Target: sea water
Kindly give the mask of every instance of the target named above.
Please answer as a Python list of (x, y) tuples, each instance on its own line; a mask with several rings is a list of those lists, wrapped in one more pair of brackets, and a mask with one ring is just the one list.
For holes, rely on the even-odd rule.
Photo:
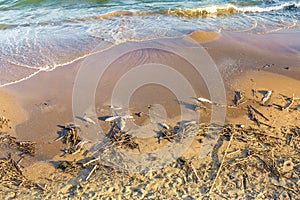
[(0, 86), (8, 85), (28, 78), (42, 71), (49, 71), (58, 66), (65, 65), (88, 55), (98, 52), (115, 45), (129, 41), (138, 41), (169, 37), (179, 37), (197, 30), (212, 31), (220, 32), (224, 30), (235, 32), (248, 32), (256, 34), (265, 34), (283, 29), (299, 28), (300, 12), (300, 0), (289, 1), (281, 0), (182, 0), (175, 1), (171, 0), (162, 1), (154, 0), (37, 0), (0, 0)]

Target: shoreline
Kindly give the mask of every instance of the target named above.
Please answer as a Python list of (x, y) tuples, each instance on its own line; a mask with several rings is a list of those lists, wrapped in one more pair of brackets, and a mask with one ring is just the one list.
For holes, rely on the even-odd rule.
[[(51, 141), (56, 137), (57, 126), (74, 121), (72, 111), (72, 93), (74, 81), (76, 74), (84, 60), (81, 60), (66, 66), (58, 68), (50, 72), (43, 72), (22, 83), (17, 84), (5, 87), (7, 91), (11, 90), (20, 104), (25, 109), (29, 119), (24, 123), (16, 125), (17, 132), (20, 139), (40, 141), (44, 145), (51, 149), (56, 149)], [(196, 37), (203, 42), (204, 47), (208, 52), (215, 62), (224, 80), (228, 105), (232, 100), (232, 95), (235, 87), (232, 87), (235, 78), (250, 71), (257, 71), (274, 73), (278, 73), (284, 76), (297, 77), (300, 72), (296, 65), (290, 65), (292, 62), (296, 63), (295, 59), (289, 61), (289, 70), (284, 69), (286, 65), (281, 66), (282, 62), (282, 58), (274, 57), (261, 58), (260, 52), (256, 52), (251, 43), (247, 46), (243, 43), (238, 43), (244, 36), (239, 36), (238, 40), (234, 40), (236, 33), (229, 33), (220, 36), (200, 31), (195, 33), (194, 38)], [(151, 99), (149, 100), (147, 94), (151, 93), (152, 97), (157, 103), (162, 104), (168, 112), (168, 118), (176, 118), (180, 113), (176, 104), (168, 105), (171, 100), (175, 97), (163, 88), (149, 85), (141, 88), (133, 95), (130, 104), (131, 113), (140, 112), (147, 112), (146, 105), (151, 104)], [(110, 73), (117, 77), (126, 72), (129, 68), (122, 71), (118, 70), (117, 66), (112, 66), (109, 72), (105, 73), (102, 83), (100, 82), (98, 86), (102, 84), (104, 87), (98, 88), (95, 98), (97, 103), (94, 111), (99, 117), (112, 114), (107, 107), (111, 92), (118, 78), (110, 79)], [(190, 80), (195, 87), (196, 95), (209, 98), (209, 94), (203, 78), (196, 76)], [(60, 151), (55, 150), (55, 153), (46, 152), (50, 153), (50, 157), (41, 155), (42, 159), (49, 159)], [(202, 112), (202, 121), (208, 121), (211, 116)], [(136, 119), (139, 124), (149, 124), (149, 119), (143, 120)], [(193, 76), (194, 72), (181, 71), (186, 77)], [(100, 124), (104, 129), (108, 129), (108, 124), (99, 120)], [(227, 49), (228, 42), (233, 44), (236, 48)], [(161, 97), (165, 93), (169, 94), (163, 97), (168, 99), (161, 102)], [(177, 68), (185, 64), (178, 59), (179, 64)], [(166, 63), (175, 64), (167, 58)], [(251, 41), (251, 38), (246, 37), (247, 41)], [(258, 58), (255, 62), (251, 61), (254, 58)], [(265, 64), (271, 67), (264, 68)], [(155, 89), (157, 94), (153, 96)], [(125, 60), (120, 62), (127, 62), (125, 57)], [(176, 120), (173, 120), (173, 126)], [(54, 83), (49, 86), (50, 82)], [(32, 134), (36, 132), (40, 134)], [(207, 43), (205, 42), (213, 40)]]
[[(264, 122), (268, 125), (274, 126), (276, 130), (283, 126), (300, 126), (298, 108), (290, 112), (273, 108), (273, 105), (285, 105), (284, 94), (287, 98), (300, 97), (300, 70), (298, 65), (300, 58), (293, 50), (283, 53), (287, 49), (281, 49), (281, 43), (277, 44), (271, 43), (279, 36), (277, 35), (265, 41), (266, 36), (246, 36), (242, 34), (230, 33), (221, 34), (219, 38), (210, 42), (211, 38), (200, 32), (196, 40), (206, 41), (203, 45), (215, 62), (224, 80), (227, 98), (227, 106), (233, 106), (234, 91), (245, 91), (246, 104), (252, 105), (264, 114), (270, 121)], [(72, 93), (76, 74), (84, 60), (80, 60), (69, 65), (58, 68), (50, 72), (42, 72), (28, 80), (12, 85), (4, 87), (5, 92), (0, 91), (5, 110), (15, 109), (16, 115), (6, 113), (16, 126), (16, 137), (21, 140), (28, 140), (36, 142), (36, 152), (35, 157), (25, 158), (24, 163), (26, 175), (37, 182), (41, 177), (46, 182), (44, 178), (51, 173), (51, 178), (57, 178), (55, 165), (49, 163), (58, 162), (62, 159), (71, 160), (77, 160), (83, 156), (81, 155), (60, 158), (61, 150), (66, 146), (60, 142), (52, 142), (58, 136), (57, 132), (61, 129), (57, 125), (63, 125), (74, 121), (72, 110)], [(130, 113), (140, 112), (147, 113), (147, 105), (158, 103), (166, 106), (166, 115), (170, 118), (168, 122), (171, 126), (175, 126), (179, 112), (177, 101), (170, 105), (175, 96), (164, 88), (153, 85), (149, 85), (140, 88), (133, 96), (130, 105)], [(99, 83), (95, 97), (96, 101), (95, 110), (91, 110), (99, 117), (111, 115), (111, 110), (107, 107), (111, 94), (111, 90), (120, 76), (131, 69), (131, 64), (137, 61), (126, 57), (121, 62), (125, 69), (119, 70), (116, 64), (106, 72)], [(241, 104), (242, 109), (228, 108), (225, 123), (236, 124), (242, 124), (246, 127), (254, 127), (264, 131), (269, 131), (267, 126), (258, 127), (248, 118), (247, 109)], [(209, 92), (200, 76), (194, 76), (194, 71), (182, 69), (181, 73), (188, 77), (195, 88), (197, 95), (209, 99)], [(165, 64), (174, 64), (175, 68), (185, 65), (186, 63), (173, 57), (168, 58), (170, 55), (159, 52), (144, 51), (142, 56), (154, 55), (153, 60), (164, 58)], [(77, 182), (69, 174), (61, 173), (68, 177), (69, 183), (61, 188), (50, 183), (54, 187), (58, 187), (58, 191), (63, 194), (65, 198), (69, 197), (72, 187), (77, 187), (81, 181)], [(260, 90), (273, 90), (269, 106), (261, 106), (260, 102), (263, 96), (258, 92)], [(208, 105), (206, 109), (197, 111), (201, 117), (200, 123), (209, 123), (211, 115), (207, 112), (211, 109)], [(159, 147), (155, 139), (143, 141), (155, 143), (142, 146), (142, 151), (147, 152)], [(148, 117), (140, 118), (133, 116), (137, 124), (142, 125), (150, 124)], [(191, 158), (201, 145), (194, 141), (189, 150)], [(98, 119), (97, 123), (104, 127), (105, 133), (109, 128), (109, 124)], [(265, 43), (257, 44), (253, 38), (261, 38)], [(272, 53), (272, 45), (280, 45)], [(119, 193), (115, 191), (108, 191), (106, 195)], [(255, 95), (250, 94), (252, 89), (256, 91)], [(97, 197), (103, 193), (92, 193)], [(22, 109), (26, 110), (20, 113), (16, 112)], [(167, 140), (160, 145), (169, 143)], [(114, 47), (117, 53), (119, 47)], [(90, 185), (96, 187), (93, 181)], [(147, 94), (151, 93), (151, 99)], [(0, 116), (6, 114), (0, 112)], [(222, 143), (227, 144), (225, 139)], [(124, 182), (120, 181), (121, 187)], [(296, 102), (294, 106), (300, 105)], [(113, 79), (109, 76), (117, 77)], [(8, 104), (5, 102), (13, 102)], [(92, 191), (91, 187), (88, 191)]]
[[(196, 42), (198, 42), (203, 45), (213, 42), (215, 40), (217, 40), (225, 34), (227, 38), (225, 39), (223, 37), (223, 44), (225, 40), (228, 39), (234, 42), (244, 42), (246, 41), (251, 43), (255, 42), (253, 39), (255, 38), (262, 42), (263, 38), (268, 39), (268, 35), (272, 35), (274, 43), (277, 35), (288, 35), (293, 37), (288, 41), (289, 45), (299, 46), (299, 42), (296, 41), (293, 38), (297, 39), (297, 35), (300, 31), (299, 27), (295, 27), (293, 28), (283, 29), (278, 31), (262, 34), (251, 33), (245, 32), (240, 32), (228, 31), (224, 30), (219, 32), (201, 31), (195, 31), (184, 36), (178, 38), (187, 37), (192, 39)], [(110, 45), (106, 43), (104, 45), (101, 49), (87, 54), (70, 61), (58, 65), (58, 64), (48, 69), (48, 67), (45, 69), (38, 69), (32, 68), (28, 66), (22, 66), (36, 71), (31, 73), (26, 77), (1, 85), (0, 88), (4, 88), (16, 84), (20, 83), (29, 79), (37, 75), (42, 72), (51, 72), (59, 68), (71, 65), (76, 65), (76, 63), (80, 62), (88, 57), (95, 55), (108, 50), (122, 44), (127, 43), (136, 43), (134, 42), (141, 43), (147, 41), (154, 41), (162, 39), (160, 38), (155, 39), (135, 41), (128, 41), (118, 44), (114, 44)], [(284, 46), (286, 41), (281, 41), (278, 46)], [(175, 39), (179, 37), (166, 37), (164, 39)], [(282, 40), (282, 36), (276, 38), (281, 40)], [(287, 53), (282, 51), (277, 52), (280, 53)], [(252, 40), (248, 40), (249, 35)], [(296, 55), (300, 60), (300, 55)], [(260, 45), (260, 43), (256, 43), (256, 45)], [(233, 37), (237, 40), (232, 40)], [(296, 43), (292, 43), (295, 41)], [(271, 50), (274, 51), (274, 49)]]

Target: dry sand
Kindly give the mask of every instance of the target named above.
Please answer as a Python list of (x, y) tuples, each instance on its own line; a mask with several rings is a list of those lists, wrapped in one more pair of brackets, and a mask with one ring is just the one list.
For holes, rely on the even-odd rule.
[[(219, 40), (208, 42), (204, 46), (213, 58), (220, 70), (225, 82), (227, 98), (227, 112), (226, 123), (233, 124), (222, 129), (221, 134), (211, 152), (206, 157), (199, 159), (198, 154), (205, 138), (212, 137), (201, 124), (197, 127), (192, 144), (182, 157), (160, 169), (137, 173), (103, 162), (95, 162), (85, 168), (76, 162), (87, 162), (83, 159), (92, 157), (91, 153), (61, 156), (61, 150), (67, 146), (60, 141), (53, 142), (60, 128), (56, 126), (73, 121), (72, 110), (72, 89), (76, 73), (82, 61), (54, 70), (53, 72), (43, 73), (17, 85), (7, 87), (8, 92), (1, 92), (1, 115), (11, 119), (12, 127), (16, 126), (16, 136), (21, 140), (36, 141), (36, 155), (33, 157), (25, 155), (21, 165), (23, 176), (21, 184), (17, 177), (1, 174), (0, 199), (30, 199), (34, 198), (51, 199), (85, 198), (92, 199), (278, 199), (300, 199), (300, 148), (300, 124), (299, 120), (300, 100), (296, 99), (300, 96), (299, 63), (299, 58), (289, 51), (281, 52), (280, 48), (270, 52), (272, 37), (263, 43), (270, 44), (266, 50), (263, 44), (258, 44), (248, 36), (227, 33), (220, 36)], [(152, 84), (139, 89), (134, 95), (130, 105), (132, 113), (139, 111), (147, 112), (146, 105), (155, 103), (170, 104), (169, 100), (161, 101), (162, 95), (166, 93), (165, 99), (173, 99), (172, 95), (163, 89)], [(120, 75), (130, 68), (130, 63), (135, 61), (130, 60), (121, 71), (112, 66), (111, 71), (102, 79), (104, 86), (99, 83), (96, 96), (96, 113), (100, 116), (111, 115), (109, 109), (104, 106), (108, 103), (111, 88)], [(164, 138), (159, 145), (156, 138), (136, 139), (142, 152), (149, 152), (171, 143)], [(197, 91), (197, 96), (210, 97), (201, 77), (193, 76), (193, 71), (182, 71), (187, 76)], [(173, 103), (167, 108), (170, 125), (174, 126), (177, 121), (176, 115), (178, 103)], [(262, 95), (257, 90), (273, 90), (271, 97), (265, 106), (261, 104)], [(266, 119), (255, 113), (259, 123), (249, 119), (248, 109), (250, 105), (257, 109)], [(198, 110), (203, 123), (209, 122), (210, 105), (204, 105), (208, 108)], [(240, 105), (233, 106), (234, 91), (242, 91), (245, 97)], [(208, 33), (193, 36), (193, 38), (205, 42), (215, 38)], [(186, 63), (171, 57), (166, 64), (176, 63), (178, 68)], [(147, 124), (149, 120), (146, 116), (139, 118), (135, 117), (137, 123)], [(286, 109), (279, 109), (285, 107), (294, 94), (293, 104)], [(87, 182), (86, 177), (97, 164), (97, 168)], [(99, 120), (99, 122), (107, 131), (110, 126)], [(234, 124), (243, 124), (245, 128), (238, 128)], [(24, 180), (32, 181), (32, 184), (25, 184)], [(0, 168), (6, 165), (2, 159)], [(135, 164), (122, 160), (130, 166)], [(108, 77), (113, 72), (115, 79)], [(22, 107), (17, 107), (16, 98)], [(27, 113), (28, 117), (22, 112), (23, 107)], [(151, 92), (152, 98), (146, 95)], [(228, 48), (228, 44), (235, 48)], [(7, 131), (13, 135), (12, 130)], [(65, 161), (64, 166), (59, 165)], [(251, 89), (255, 90), (254, 96)], [(144, 52), (143, 56), (150, 52)]]

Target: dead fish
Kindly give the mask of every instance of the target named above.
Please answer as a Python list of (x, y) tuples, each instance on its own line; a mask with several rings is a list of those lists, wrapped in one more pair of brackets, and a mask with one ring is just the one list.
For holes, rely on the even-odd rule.
[(265, 104), (270, 98), (273, 92), (272, 90), (259, 90), (258, 92), (262, 94), (263, 94), (263, 98), (261, 100), (262, 104)]
[(107, 106), (113, 110), (121, 110), (122, 108), (117, 106), (109, 105)]
[(107, 122), (112, 122), (121, 116), (111, 116), (113, 117), (109, 117), (104, 120)]
[(123, 131), (126, 125), (126, 121), (125, 120), (129, 119), (133, 119), (133, 116), (129, 115), (125, 115), (123, 116), (113, 116), (106, 119), (104, 120), (107, 122), (114, 122), (114, 123), (119, 129), (119, 130)]
[(120, 117), (123, 119), (133, 119), (133, 116), (129, 115), (125, 115)]
[(86, 112), (83, 117), (79, 116), (76, 116), (76, 118), (81, 120), (92, 124), (96, 124), (97, 123), (90, 118), (86, 116)]
[(96, 124), (96, 122), (92, 120), (92, 119), (85, 116), (82, 118), (82, 119), (87, 122), (92, 124)]
[(106, 119), (104, 120), (107, 122), (111, 122), (116, 120), (120, 118), (125, 119), (133, 119), (133, 116), (129, 115), (126, 115), (122, 116), (113, 116)]
[(180, 127), (181, 126), (186, 126), (198, 123), (195, 121), (183, 121), (178, 123)]
[(193, 97), (191, 98), (201, 103), (207, 103), (212, 104), (213, 102), (205, 98), (199, 97)]
[(162, 127), (164, 129), (169, 130), (171, 128), (165, 123), (158, 123), (158, 125)]

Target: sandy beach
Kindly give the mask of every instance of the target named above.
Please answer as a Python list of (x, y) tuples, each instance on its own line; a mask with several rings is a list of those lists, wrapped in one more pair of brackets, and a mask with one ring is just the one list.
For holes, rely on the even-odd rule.
[[(49, 72), (42, 72), (23, 82), (0, 88), (0, 115), (11, 121), (1, 124), (0, 135), (1, 159), (0, 166), (0, 199), (175, 199), (300, 199), (300, 187), (300, 75), (299, 32), (295, 30), (280, 31), (263, 35), (231, 32), (213, 33), (199, 31), (187, 36), (203, 46), (216, 65), (223, 79), (226, 97), (226, 105), (216, 105), (226, 110), (225, 122), (221, 126), (213, 125), (217, 131), (209, 132), (213, 103), (200, 103), (194, 111), (195, 101), (189, 102), (190, 112), (196, 113), (200, 120), (193, 124), (185, 127), (188, 131), (179, 132), (184, 137), (191, 138), (191, 142), (182, 156), (166, 164), (157, 158), (157, 168), (149, 170), (145, 169), (138, 172), (126, 169), (143, 165), (142, 161), (130, 162), (126, 157), (115, 163), (104, 163), (110, 154), (105, 151), (106, 145), (95, 155), (97, 141), (92, 141), (86, 144), (81, 151), (75, 154), (63, 152), (68, 146), (66, 137), (56, 141), (62, 131), (74, 129), (64, 126), (77, 120), (73, 112), (73, 94), (77, 73), (87, 59), (82, 59), (68, 65), (59, 67)], [(187, 61), (175, 55), (155, 49), (145, 49), (129, 55), (125, 55), (110, 65), (99, 80), (95, 95), (95, 104), (86, 110), (87, 117), (92, 117), (102, 127), (101, 138), (110, 131), (111, 125), (100, 117), (111, 116), (113, 112), (109, 107), (114, 88), (118, 81), (137, 64), (146, 63), (148, 59), (174, 68), (189, 81), (197, 97), (211, 99), (209, 90), (203, 77), (193, 69)], [(147, 113), (151, 111), (151, 105), (161, 104), (167, 117), (166, 123), (174, 128), (181, 119), (180, 103), (170, 89), (153, 83), (139, 87), (131, 97), (128, 110), (137, 126), (145, 126), (152, 123)], [(138, 135), (128, 139), (132, 144), (138, 144), (139, 149), (125, 147), (125, 143), (117, 144), (107, 147), (109, 153), (114, 148), (126, 149), (125, 152), (132, 152), (136, 154), (145, 154), (153, 152), (176, 142), (176, 133), (168, 130), (158, 141), (159, 129), (152, 131), (146, 138)], [(34, 141), (35, 151), (34, 155), (26, 155), (17, 141)], [(217, 139), (205, 156), (199, 157), (199, 151), (203, 150), (203, 143), (211, 137)], [(119, 49), (126, 48), (129, 43), (113, 47), (111, 56), (118, 53)], [(93, 126), (92, 123), (82, 122), (81, 130), (83, 135), (85, 130)], [(179, 44), (187, 38), (174, 38), (167, 41)], [(17, 168), (11, 168), (9, 173), (5, 173), (7, 162)], [(90, 56), (95, 61), (102, 56), (101, 52)], [(16, 140), (7, 139), (7, 134), (17, 138)], [(240, 96), (234, 101), (237, 91)], [(81, 136), (74, 140), (81, 141)], [(94, 159), (93, 163), (85, 164)], [(139, 112), (144, 115), (138, 117)]]

